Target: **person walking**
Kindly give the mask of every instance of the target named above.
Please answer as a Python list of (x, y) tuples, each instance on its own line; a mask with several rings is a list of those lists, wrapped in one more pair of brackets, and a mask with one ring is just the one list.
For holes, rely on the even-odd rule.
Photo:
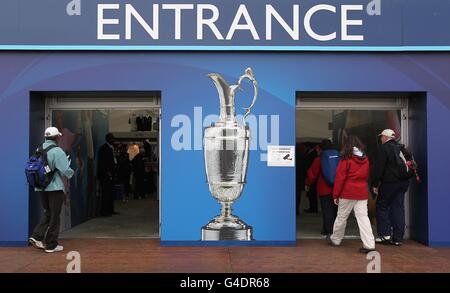
[(336, 216), (337, 212), (337, 208), (334, 204), (332, 195), (333, 187), (327, 183), (323, 175), (321, 164), (321, 155), (324, 151), (332, 149), (332, 144), (330, 140), (326, 139), (322, 141), (319, 147), (316, 148), (318, 155), (314, 160), (311, 166), (307, 172), (307, 178), (305, 182), (305, 190), (308, 191), (310, 190), (311, 186), (317, 183), (317, 193), (319, 197), (322, 211), (323, 225), (321, 234), (329, 236), (333, 231), (333, 226)]
[(296, 143), (295, 153), (296, 167), (296, 215), (299, 215), (300, 211), (300, 205), (301, 201), (302, 193), (305, 187), (304, 186), (306, 174), (305, 161), (305, 152), (304, 145), (299, 143)]
[(132, 163), (132, 167), (134, 178), (134, 199), (141, 199), (145, 198), (145, 167), (144, 156), (145, 150), (141, 147), (138, 154), (133, 158)]
[(117, 173), (118, 175), (118, 183), (122, 185), (124, 194), (123, 195), (123, 199), (121, 199), (125, 202), (128, 202), (129, 198), (130, 189), (131, 167), (131, 162), (129, 158), (129, 156), (127, 152), (127, 145), (123, 144), (122, 143), (121, 148), (119, 153)]
[(404, 208), (405, 195), (409, 186), (409, 179), (400, 178), (396, 171), (401, 168), (398, 157), (401, 151), (401, 145), (395, 139), (395, 132), (390, 129), (385, 129), (379, 134), (382, 145), (380, 147), (374, 169), (373, 184), (373, 193), (377, 195), (376, 209), (377, 227), (378, 236), (376, 242), (382, 244), (391, 244), (397, 246), (402, 246), (405, 230), (405, 206)]
[(53, 177), (48, 185), (44, 189), (34, 188), (39, 194), (44, 212), (40, 222), (35, 228), (29, 240), (30, 244), (39, 249), (43, 249), (48, 253), (58, 252), (63, 250), (63, 246), (58, 244), (58, 240), (60, 228), (60, 217), (61, 211), (65, 198), (65, 188), (62, 180), (64, 177), (69, 179), (73, 176), (74, 172), (70, 167), (70, 161), (63, 150), (57, 146), (57, 141), (62, 135), (56, 127), (50, 127), (45, 130), (45, 140), (41, 147), (46, 154), (47, 163), (50, 170), (54, 172)]
[(375, 240), (368, 214), (368, 203), (369, 189), (368, 185), (369, 171), (369, 161), (365, 153), (365, 147), (358, 137), (350, 135), (345, 140), (341, 154), (341, 160), (338, 165), (333, 190), (333, 196), (334, 202), (338, 207), (337, 215), (333, 229), (333, 233), (328, 239), (331, 245), (336, 246), (340, 245), (344, 236), (348, 217), (353, 210), (358, 224), (358, 225), (363, 246), (360, 250), (361, 253), (367, 253), (375, 250)]
[[(318, 213), (318, 199), (317, 186), (316, 182), (311, 184), (307, 187), (306, 179), (302, 179), (304, 180), (303, 185), (305, 185), (306, 196), (309, 202), (309, 208), (304, 210), (305, 213)], [(305, 144), (306, 152), (304, 160), (305, 176), (302, 178), (307, 178), (307, 172), (311, 167), (314, 161), (318, 157), (320, 150), (320, 144), (307, 143)]]
[(106, 142), (100, 148), (98, 152), (97, 173), (98, 178), (100, 182), (101, 188), (101, 216), (106, 217), (119, 214), (119, 213), (114, 211), (113, 182), (114, 184), (114, 174), (116, 170), (117, 163), (117, 159), (114, 155), (114, 151), (113, 144), (115, 139), (112, 133), (108, 133), (105, 137)]

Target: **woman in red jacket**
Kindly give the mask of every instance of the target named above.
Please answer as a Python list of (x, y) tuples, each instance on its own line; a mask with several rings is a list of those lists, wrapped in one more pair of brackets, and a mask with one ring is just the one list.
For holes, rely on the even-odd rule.
[(357, 136), (350, 135), (344, 142), (341, 159), (336, 171), (336, 176), (333, 191), (334, 204), (338, 205), (338, 211), (333, 230), (333, 234), (328, 238), (331, 245), (338, 246), (344, 237), (347, 219), (353, 209), (357, 221), (363, 246), (360, 250), (361, 253), (367, 253), (375, 250), (375, 241), (368, 215), (368, 189), (369, 167), (369, 161), (365, 154), (365, 147)]
[(322, 231), (322, 235), (330, 236), (333, 232), (333, 228), (334, 222), (336, 218), (337, 210), (336, 205), (334, 205), (332, 195), (333, 187), (328, 184), (325, 179), (322, 173), (321, 166), (321, 152), (327, 150), (332, 149), (332, 142), (327, 139), (321, 142), (318, 155), (314, 160), (311, 166), (307, 172), (307, 178), (305, 182), (305, 188), (307, 192), (312, 184), (317, 183), (317, 193), (319, 197), (322, 211), (323, 225)]

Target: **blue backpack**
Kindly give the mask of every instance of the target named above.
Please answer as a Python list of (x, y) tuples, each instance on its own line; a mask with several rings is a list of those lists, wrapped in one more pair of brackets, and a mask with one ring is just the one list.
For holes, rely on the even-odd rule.
[(333, 186), (335, 180), (336, 174), (336, 170), (340, 160), (340, 155), (338, 151), (333, 149), (329, 149), (331, 150), (326, 150), (322, 152), (321, 159), (321, 168), (322, 174), (324, 178), (328, 185)]
[(55, 171), (50, 168), (47, 161), (47, 152), (56, 147), (56, 145), (51, 145), (43, 150), (42, 146), (38, 148), (34, 154), (30, 157), (26, 165), (25, 170), (25, 174), (29, 185), (34, 188), (45, 189), (50, 183), (53, 179)]

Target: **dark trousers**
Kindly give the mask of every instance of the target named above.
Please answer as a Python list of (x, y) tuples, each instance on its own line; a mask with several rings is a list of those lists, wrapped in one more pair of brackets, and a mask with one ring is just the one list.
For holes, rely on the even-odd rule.
[(144, 198), (145, 196), (145, 180), (144, 176), (140, 175), (135, 177), (135, 188), (134, 197), (135, 199), (140, 198)]
[(405, 209), (404, 204), (405, 194), (409, 186), (409, 181), (401, 181), (403, 182), (387, 183), (383, 183), (380, 187), (376, 205), (377, 227), (378, 236), (392, 236), (392, 240), (395, 242), (400, 242), (404, 239), (405, 225)]
[(313, 212), (317, 212), (318, 210), (318, 203), (317, 188), (316, 184), (312, 185), (311, 184), (309, 191), (308, 191), (306, 196), (308, 197), (309, 201), (309, 210)]
[(101, 189), (101, 196), (102, 202), (101, 211), (101, 215), (106, 216), (111, 215), (114, 211), (114, 207), (113, 186), (113, 182), (110, 178), (100, 179)]
[(319, 196), (322, 210), (323, 224), (323, 229), (322, 233), (326, 235), (332, 234), (333, 232), (333, 228), (334, 224), (337, 214), (337, 207), (334, 203), (332, 195), (328, 195), (324, 196)]
[(46, 249), (54, 249), (58, 244), (58, 239), (60, 227), (60, 215), (62, 207), (64, 200), (64, 195), (63, 191), (51, 191), (47, 192), (39, 192), (44, 213), (42, 218), (39, 224), (35, 228), (32, 234), (32, 237), (39, 241), (42, 241)]
[(298, 216), (299, 212), (301, 199), (302, 192), (302, 189), (297, 186), (296, 191), (296, 213)]

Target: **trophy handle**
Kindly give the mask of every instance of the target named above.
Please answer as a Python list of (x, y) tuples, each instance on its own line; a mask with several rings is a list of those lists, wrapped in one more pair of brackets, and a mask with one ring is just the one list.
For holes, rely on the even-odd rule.
[(245, 123), (245, 119), (251, 112), (251, 110), (255, 103), (258, 95), (258, 89), (257, 82), (254, 76), (253, 72), (251, 68), (247, 68), (245, 71), (245, 74), (241, 76), (238, 82), (238, 88), (242, 90), (241, 85), (241, 84), (244, 79), (248, 79), (249, 80), (253, 83), (254, 91), (254, 96), (251, 104), (247, 107), (242, 108), (246, 111), (243, 118), (244, 120), (244, 125)]

